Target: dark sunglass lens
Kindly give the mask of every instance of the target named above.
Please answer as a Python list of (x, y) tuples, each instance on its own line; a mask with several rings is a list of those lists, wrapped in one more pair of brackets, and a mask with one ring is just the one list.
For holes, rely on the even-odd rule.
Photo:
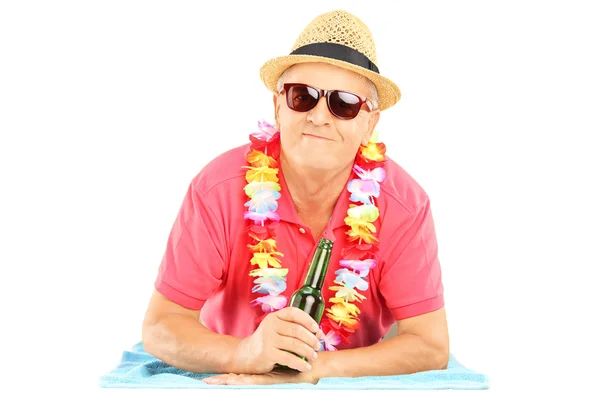
[(315, 89), (309, 87), (303, 86), (291, 86), (287, 92), (288, 98), (287, 98), (289, 107), (295, 111), (304, 112), (308, 111), (314, 107), (317, 103), (319, 94)]
[(332, 113), (338, 117), (342, 119), (350, 119), (356, 117), (361, 107), (361, 102), (359, 98), (355, 95), (350, 93), (338, 91), (334, 91), (330, 96), (330, 105)]

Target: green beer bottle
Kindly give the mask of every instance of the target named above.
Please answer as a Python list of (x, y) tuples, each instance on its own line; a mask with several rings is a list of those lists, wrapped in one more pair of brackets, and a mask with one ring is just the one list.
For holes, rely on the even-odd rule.
[[(325, 308), (325, 302), (322, 295), (322, 290), (331, 256), (333, 242), (327, 239), (321, 238), (312, 259), (309, 270), (304, 282), (303, 286), (296, 290), (290, 298), (289, 306), (298, 308), (309, 314), (319, 325)], [(306, 361), (305, 357), (300, 358)]]

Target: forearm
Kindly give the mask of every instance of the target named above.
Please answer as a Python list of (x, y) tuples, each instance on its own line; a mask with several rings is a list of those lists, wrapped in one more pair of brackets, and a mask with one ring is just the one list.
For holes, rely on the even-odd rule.
[(318, 379), (326, 377), (347, 377), (395, 375), (406, 374), (429, 370), (447, 368), (448, 352), (443, 348), (429, 344), (420, 337), (413, 334), (403, 334), (367, 347), (319, 353), (318, 367), (314, 371)]
[(176, 314), (170, 314), (144, 327), (143, 344), (146, 351), (170, 365), (183, 370), (198, 373), (232, 373), (232, 362), (234, 358), (235, 350), (241, 339), (230, 336), (215, 333), (204, 326), (196, 319), (188, 315)]

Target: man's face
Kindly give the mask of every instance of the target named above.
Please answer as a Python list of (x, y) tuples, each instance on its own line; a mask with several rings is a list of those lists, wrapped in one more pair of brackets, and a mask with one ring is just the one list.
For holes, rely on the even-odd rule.
[[(367, 144), (379, 118), (379, 110), (369, 112), (365, 105), (355, 118), (347, 120), (340, 119), (332, 114), (328, 108), (326, 97), (321, 97), (315, 107), (305, 112), (294, 111), (287, 106), (285, 92), (281, 93), (274, 95), (275, 116), (280, 128), (282, 152), (284, 157), (297, 166), (328, 170), (340, 169), (352, 163), (361, 144)], [(319, 89), (332, 90), (341, 90), (363, 96), (371, 100), (371, 90), (369, 84), (357, 74), (342, 68), (323, 63), (306, 63), (293, 66), (285, 75), (284, 83), (302, 83)]]

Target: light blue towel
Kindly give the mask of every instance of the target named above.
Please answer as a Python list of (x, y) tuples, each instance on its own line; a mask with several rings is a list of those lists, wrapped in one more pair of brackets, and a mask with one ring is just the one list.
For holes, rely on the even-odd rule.
[(306, 383), (296, 384), (258, 385), (254, 386), (242, 385), (237, 386), (211, 385), (205, 383), (201, 380), (213, 374), (197, 374), (188, 372), (169, 366), (146, 352), (140, 342), (133, 346), (130, 351), (124, 351), (119, 365), (114, 369), (100, 378), (100, 386), (104, 388), (153, 388), (176, 389), (184, 388), (203, 389), (214, 389), (218, 388), (233, 389), (287, 389), (340, 390), (382, 390), (389, 389), (396, 390), (405, 389), (420, 390), (457, 389), (461, 390), (474, 389), (489, 389), (489, 381), (487, 376), (468, 369), (458, 362), (452, 354), (447, 369), (415, 373), (406, 375), (351, 378), (323, 378), (315, 385)]

